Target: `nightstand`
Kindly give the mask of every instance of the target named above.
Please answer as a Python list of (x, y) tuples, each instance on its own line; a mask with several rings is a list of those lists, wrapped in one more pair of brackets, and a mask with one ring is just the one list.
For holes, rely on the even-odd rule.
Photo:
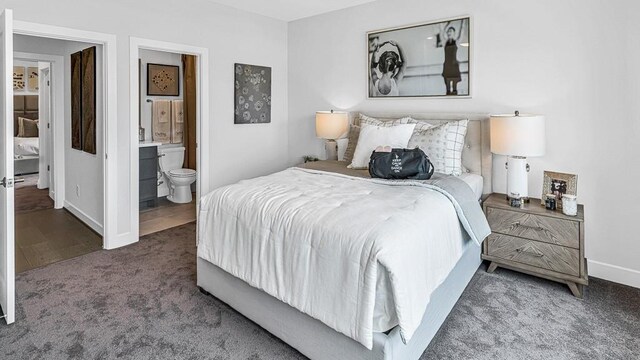
[(565, 216), (561, 210), (551, 211), (540, 205), (540, 199), (532, 199), (520, 208), (510, 207), (504, 194), (491, 194), (482, 205), (492, 231), (483, 244), (482, 259), (491, 261), (487, 271), (492, 273), (498, 266), (567, 284), (574, 296), (581, 298), (583, 294), (583, 286), (588, 285), (587, 265), (584, 256), (584, 205), (578, 205), (578, 216)]

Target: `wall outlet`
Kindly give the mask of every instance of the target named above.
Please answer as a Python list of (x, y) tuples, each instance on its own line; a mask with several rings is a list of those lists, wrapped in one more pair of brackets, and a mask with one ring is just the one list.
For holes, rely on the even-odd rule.
[(80, 187), (77, 183), (76, 188), (76, 195), (79, 199), (80, 195)]

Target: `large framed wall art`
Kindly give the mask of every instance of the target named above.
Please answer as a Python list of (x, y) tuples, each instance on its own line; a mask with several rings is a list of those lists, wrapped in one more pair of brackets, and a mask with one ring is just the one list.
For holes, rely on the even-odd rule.
[(461, 17), (452, 19), (368, 32), (367, 36), (368, 46), (368, 98), (430, 97), (470, 97), (472, 64), (471, 17)]

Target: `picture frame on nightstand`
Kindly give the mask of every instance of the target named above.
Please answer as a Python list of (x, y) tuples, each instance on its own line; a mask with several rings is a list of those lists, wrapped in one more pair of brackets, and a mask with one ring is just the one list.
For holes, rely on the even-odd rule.
[(545, 199), (547, 198), (547, 194), (554, 194), (556, 198), (556, 203), (557, 209), (562, 210), (562, 195), (570, 195), (577, 196), (577, 175), (550, 171), (544, 171), (543, 180), (543, 185), (541, 197), (541, 205), (545, 207)]

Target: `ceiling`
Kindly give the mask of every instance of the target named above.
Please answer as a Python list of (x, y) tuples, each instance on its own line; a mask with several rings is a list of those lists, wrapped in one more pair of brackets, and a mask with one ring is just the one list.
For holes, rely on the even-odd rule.
[(321, 14), (336, 10), (342, 9), (375, 1), (376, 0), (210, 0), (210, 1), (246, 11), (278, 19), (286, 21), (292, 21), (303, 18)]

